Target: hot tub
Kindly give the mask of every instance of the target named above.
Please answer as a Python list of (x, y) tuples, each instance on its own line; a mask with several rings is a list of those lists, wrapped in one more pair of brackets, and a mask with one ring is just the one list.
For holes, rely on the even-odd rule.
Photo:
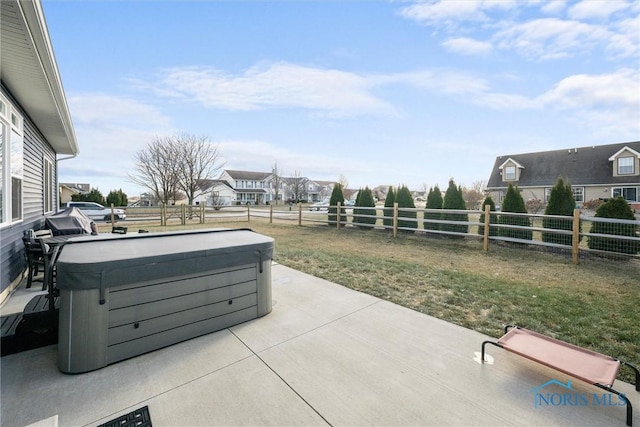
[(247, 229), (219, 229), (215, 230), (124, 235), (118, 238), (86, 240), (73, 238), (62, 249), (57, 262), (57, 286), (60, 291), (59, 340), (58, 346), (59, 368), (64, 373), (81, 373), (97, 369), (116, 362), (266, 315), (271, 311), (271, 264), (274, 240)]

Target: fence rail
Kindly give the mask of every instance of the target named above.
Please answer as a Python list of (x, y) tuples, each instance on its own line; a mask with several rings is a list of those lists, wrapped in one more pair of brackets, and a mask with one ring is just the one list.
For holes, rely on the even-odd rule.
[(299, 204), (291, 206), (257, 206), (253, 205), (213, 207), (201, 205), (186, 205), (127, 208), (127, 223), (144, 222), (157, 222), (162, 226), (212, 223), (233, 221), (250, 222), (252, 218), (262, 218), (272, 223), (276, 221), (295, 222), (299, 225), (308, 224), (324, 224), (338, 228), (348, 227), (366, 229), (390, 230), (395, 238), (401, 233), (425, 234), (425, 236), (476, 239), (482, 241), (484, 250), (488, 251), (492, 244), (534, 247), (569, 253), (574, 263), (578, 264), (580, 257), (587, 255), (604, 256), (616, 259), (640, 259), (640, 221), (603, 218), (598, 218), (576, 209), (573, 216), (546, 215), (502, 212), (470, 210), (456, 210), (409, 208), (399, 208), (396, 203), (393, 207), (358, 207), (330, 206), (326, 211), (309, 211)]

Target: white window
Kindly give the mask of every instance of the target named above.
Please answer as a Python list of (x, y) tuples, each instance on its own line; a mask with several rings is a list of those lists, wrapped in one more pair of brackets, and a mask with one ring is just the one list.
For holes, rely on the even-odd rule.
[(548, 202), (550, 198), (552, 188), (545, 188), (544, 193), (544, 202)]
[(612, 189), (612, 197), (623, 197), (626, 201), (631, 202), (636, 202), (640, 201), (638, 197), (638, 187), (620, 187)]
[(23, 119), (6, 98), (0, 95), (0, 224), (4, 225), (23, 220), (23, 202), (22, 198), (23, 184), (23, 165), (24, 161), (23, 146)]
[(54, 211), (54, 190), (53, 169), (53, 165), (51, 161), (45, 159), (43, 163), (44, 167), (43, 175), (44, 181), (43, 185), (44, 205), (44, 213), (46, 213)]
[(516, 178), (516, 167), (514, 166), (506, 166), (504, 169), (504, 180), (515, 180)]
[(618, 175), (624, 175), (633, 174), (635, 173), (634, 168), (634, 158), (632, 157), (621, 157), (619, 158), (618, 159)]
[(580, 203), (584, 202), (584, 187), (572, 187), (572, 190), (575, 201)]

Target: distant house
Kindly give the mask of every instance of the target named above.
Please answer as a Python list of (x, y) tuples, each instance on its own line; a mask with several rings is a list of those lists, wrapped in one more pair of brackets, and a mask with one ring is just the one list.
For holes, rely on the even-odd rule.
[(225, 206), (232, 205), (236, 198), (236, 192), (227, 181), (219, 179), (215, 180), (206, 179), (198, 181), (198, 189), (193, 200), (199, 204), (203, 204), (206, 206)]
[[(220, 187), (215, 191), (222, 191), (224, 201), (229, 200), (231, 204), (262, 204), (273, 203), (276, 198), (275, 180), (273, 174), (269, 172), (262, 172), (231, 170), (224, 170), (218, 180), (212, 181), (223, 181), (228, 184), (228, 189)], [(303, 177), (279, 177), (278, 200), (285, 201), (295, 198), (295, 194), (305, 194), (309, 202), (321, 201), (330, 197), (334, 183), (327, 181), (316, 181)], [(304, 182), (305, 191), (295, 187)]]
[(571, 184), (576, 202), (578, 206), (587, 201), (595, 199), (608, 199), (613, 197), (622, 196), (636, 209), (640, 209), (640, 141), (522, 154), (502, 155), (496, 158), (486, 189), (497, 205), (501, 203), (509, 183), (517, 186), (525, 200), (534, 199), (548, 201), (551, 189), (559, 177)]
[(0, 10), (0, 161), (0, 296), (1, 303), (20, 281), (26, 269), (22, 239), (24, 230), (43, 227), (45, 215), (54, 213), (59, 205), (58, 194), (58, 156), (75, 156), (79, 151), (72, 123), (40, 1), (2, 0)]
[(90, 184), (68, 183), (59, 183), (59, 202), (61, 206), (72, 200), (72, 196), (80, 194), (85, 194), (91, 192)]
[(224, 170), (219, 179), (227, 182), (231, 188), (235, 191), (235, 198), (233, 202), (238, 202), (241, 204), (265, 204), (271, 200), (270, 182), (272, 173), (231, 170)]

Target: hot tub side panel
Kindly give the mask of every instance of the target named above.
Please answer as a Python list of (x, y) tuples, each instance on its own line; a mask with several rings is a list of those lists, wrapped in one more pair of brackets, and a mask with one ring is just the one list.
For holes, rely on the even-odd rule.
[[(123, 254), (117, 241), (89, 243), (64, 249), (58, 265), (58, 286), (61, 291), (59, 364), (61, 372), (80, 373), (100, 368), (109, 364), (263, 316), (271, 311), (271, 259), (273, 251), (273, 240), (259, 235), (259, 242), (202, 250), (202, 241), (194, 241), (199, 235), (184, 236), (178, 249), (172, 234), (172, 244), (162, 245), (162, 239), (125, 242)], [(111, 255), (96, 259), (95, 253)], [(187, 250), (197, 245), (201, 248), (191, 252)], [(149, 256), (149, 250), (155, 250), (156, 254)]]

